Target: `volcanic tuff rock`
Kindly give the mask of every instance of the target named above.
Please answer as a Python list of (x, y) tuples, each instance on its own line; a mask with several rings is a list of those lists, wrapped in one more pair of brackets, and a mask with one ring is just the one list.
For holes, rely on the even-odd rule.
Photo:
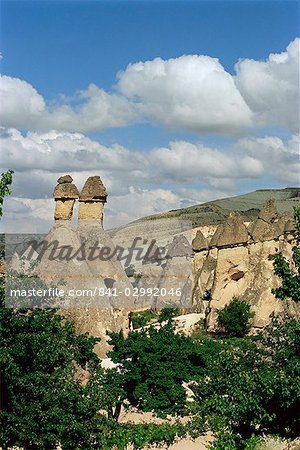
[(274, 199), (269, 199), (265, 204), (263, 208), (259, 214), (257, 219), (249, 227), (249, 232), (255, 242), (261, 242), (275, 238), (278, 236), (278, 231), (275, 222), (278, 217), (278, 214), (276, 209)]
[(199, 251), (204, 250), (208, 248), (208, 244), (206, 239), (201, 231), (202, 230), (198, 230), (195, 237), (192, 242), (192, 249), (195, 251)]
[[(210, 249), (195, 253), (193, 264), (194, 282), (194, 293), (193, 297), (194, 309), (201, 312), (208, 306), (207, 326), (211, 330), (217, 329), (217, 311), (229, 303), (234, 295), (249, 302), (254, 313), (253, 326), (262, 327), (269, 323), (271, 315), (281, 313), (287, 309), (300, 318), (300, 305), (290, 302), (281, 302), (273, 296), (271, 289), (280, 286), (280, 281), (274, 274), (273, 262), (275, 255), (281, 252), (288, 260), (292, 259), (293, 236), (291, 233), (294, 228), (292, 217), (286, 214), (279, 218), (273, 201), (268, 201), (255, 221), (249, 224), (248, 230), (243, 222), (235, 216), (231, 216), (224, 224), (219, 225), (209, 244)], [(233, 228), (234, 223), (239, 225)]]
[[(262, 199), (267, 200), (271, 191), (262, 191), (228, 199), (218, 200), (209, 204), (187, 208), (187, 214), (172, 212), (160, 215), (160, 221), (154, 217), (138, 221), (107, 235), (102, 228), (103, 211), (107, 193), (100, 177), (89, 177), (79, 195), (70, 175), (60, 177), (54, 191), (55, 203), (55, 224), (46, 237), (50, 240), (58, 239), (66, 246), (77, 248), (84, 242), (90, 247), (97, 243), (112, 248), (120, 242), (127, 249), (137, 236), (147, 237), (149, 243), (153, 238), (156, 242), (148, 261), (135, 268), (141, 272), (142, 276), (138, 283), (138, 287), (166, 289), (181, 288), (182, 295), (175, 300), (180, 308), (206, 314), (207, 329), (214, 330), (217, 326), (217, 311), (225, 306), (235, 295), (248, 301), (256, 314), (253, 323), (255, 327), (261, 327), (268, 323), (272, 314), (282, 312), (285, 308), (291, 314), (300, 316), (299, 305), (277, 301), (270, 290), (279, 285), (279, 281), (273, 274), (273, 258), (279, 252), (291, 260), (295, 226), (291, 216), (292, 206), (300, 203), (294, 189), (273, 191), (280, 212), (290, 214), (278, 216), (274, 202), (269, 200), (261, 209)], [(144, 309), (152, 306), (161, 307), (173, 302), (175, 297), (138, 297), (120, 300), (118, 305), (114, 299), (97, 296), (86, 306), (85, 297), (78, 295), (76, 307), (64, 308), (64, 314), (74, 320), (77, 331), (90, 333), (103, 339), (96, 349), (102, 357), (108, 349), (106, 329), (117, 331), (124, 329), (127, 333), (129, 322), (128, 315), (130, 311)], [(96, 282), (97, 287), (120, 286), (120, 291), (132, 287), (118, 259), (114, 257), (108, 261), (90, 260), (76, 261), (54, 261), (50, 259), (39, 267), (39, 274), (50, 274), (54, 283), (63, 274), (68, 286), (91, 289)], [(182, 237), (175, 236), (186, 230), (190, 230), (195, 222), (198, 226), (192, 244), (194, 255)], [(158, 238), (159, 233), (170, 257), (160, 264), (154, 254), (158, 247)], [(75, 228), (71, 223), (74, 203), (79, 196), (79, 225)], [(188, 305), (192, 293), (192, 308)], [(116, 239), (113, 244), (109, 235)], [(187, 223), (181, 220), (188, 218)]]

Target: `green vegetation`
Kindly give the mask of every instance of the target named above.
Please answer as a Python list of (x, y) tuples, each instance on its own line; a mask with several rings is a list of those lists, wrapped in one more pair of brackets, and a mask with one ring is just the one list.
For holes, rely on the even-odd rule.
[(274, 434), (286, 437), (295, 437), (300, 426), (300, 417), (298, 412), (300, 407), (300, 323), (294, 319), (281, 323), (275, 320), (258, 338), (232, 338), (210, 342), (210, 352), (206, 348), (205, 367), (202, 376), (198, 378), (194, 389), (196, 396), (194, 407), (202, 420), (206, 421), (215, 432), (218, 438), (212, 448), (220, 450), (236, 450), (246, 448), (247, 440), (267, 434)]
[(114, 349), (108, 354), (114, 362), (119, 364), (119, 370), (123, 380), (123, 386), (126, 393), (126, 398), (132, 406), (136, 407), (143, 411), (153, 411), (158, 415), (163, 417), (168, 414), (183, 414), (186, 410), (186, 396), (182, 383), (190, 381), (201, 371), (202, 361), (200, 354), (200, 348), (196, 346), (191, 338), (175, 333), (173, 324), (169, 321), (164, 325), (157, 327), (151, 326), (146, 330), (130, 333), (128, 337), (124, 338), (123, 333), (110, 333), (110, 342)]
[(160, 322), (158, 323), (166, 322), (175, 317), (179, 314), (179, 307), (166, 307), (161, 309), (160, 313), (157, 312), (151, 309), (148, 309), (144, 311), (138, 312), (132, 312), (130, 316), (132, 326), (134, 330), (145, 327), (153, 322)]
[(0, 367), (2, 394), (0, 422), (0, 444), (5, 448), (16, 445), (34, 449), (53, 448), (60, 442), (64, 448), (70, 448), (71, 443), (75, 441), (82, 445), (89, 440), (90, 427), (97, 412), (97, 402), (90, 397), (94, 395), (89, 386), (84, 387), (75, 379), (76, 367), (92, 368), (97, 362), (97, 358), (93, 351), (93, 346), (97, 339), (84, 335), (75, 336), (73, 325), (51, 310), (15, 310), (3, 307), (4, 288), (1, 284), (0, 329)]
[(274, 272), (282, 281), (282, 285), (278, 288), (272, 291), (277, 298), (283, 300), (287, 299), (291, 299), (296, 302), (300, 302), (300, 207), (294, 207), (294, 215), (296, 227), (296, 243), (293, 249), (293, 253), (292, 257), (293, 261), (293, 265), (291, 268), (288, 261), (284, 258), (282, 254), (275, 255), (274, 266)]
[(158, 314), (154, 311), (150, 309), (147, 309), (147, 310), (139, 312), (135, 312), (131, 313), (130, 317), (133, 328), (134, 329), (136, 329), (141, 328), (145, 326), (153, 319), (158, 319)]
[(159, 315), (159, 322), (161, 323), (169, 320), (179, 315), (179, 308), (177, 307), (164, 307), (166, 308), (162, 308)]
[(254, 313), (250, 311), (250, 305), (246, 302), (235, 297), (234, 297), (228, 305), (218, 312), (218, 322), (221, 328), (225, 329), (225, 332), (232, 336), (236, 337), (240, 337), (245, 336), (249, 329), (250, 325), (249, 323), (250, 319), (254, 317)]
[(11, 192), (10, 187), (12, 183), (12, 174), (15, 173), (11, 170), (9, 170), (5, 173), (1, 173), (0, 186), (0, 218), (3, 214), (3, 201), (6, 196), (10, 195)]

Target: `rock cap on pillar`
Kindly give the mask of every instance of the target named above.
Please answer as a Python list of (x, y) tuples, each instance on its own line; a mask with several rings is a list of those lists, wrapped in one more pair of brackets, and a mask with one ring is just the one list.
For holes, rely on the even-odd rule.
[(66, 176), (61, 176), (57, 181), (58, 183), (54, 190), (53, 195), (55, 199), (76, 199), (79, 197), (79, 193), (77, 187), (71, 182), (73, 182), (73, 178), (69, 175), (64, 175)]
[(76, 186), (72, 183), (73, 179), (70, 175), (66, 175), (60, 177), (57, 181), (58, 183), (54, 190), (53, 194), (55, 201), (55, 212), (54, 216), (55, 220), (72, 220), (73, 209), (75, 201), (79, 196), (79, 193)]
[(90, 176), (86, 181), (80, 194), (80, 201), (93, 201), (106, 202), (107, 200), (107, 192), (105, 187), (100, 177), (101, 176)]

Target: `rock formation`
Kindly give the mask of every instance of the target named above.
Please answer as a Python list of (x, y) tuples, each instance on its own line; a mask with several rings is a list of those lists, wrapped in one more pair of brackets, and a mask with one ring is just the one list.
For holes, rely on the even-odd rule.
[(257, 219), (251, 224), (249, 228), (249, 232), (255, 242), (261, 242), (275, 238), (278, 233), (277, 232), (275, 224), (275, 220), (279, 217), (276, 210), (274, 199), (268, 200), (259, 214)]
[[(100, 356), (104, 356), (109, 348), (107, 341), (107, 330), (118, 332), (123, 328), (125, 335), (128, 330), (129, 324), (128, 314), (130, 310), (134, 309), (134, 300), (130, 293), (131, 285), (117, 256), (113, 242), (102, 227), (103, 209), (107, 196), (106, 190), (99, 176), (88, 178), (79, 196), (78, 192), (71, 176), (67, 175), (58, 179), (58, 184), (54, 190), (55, 208), (55, 223), (43, 240), (44, 244), (38, 248), (40, 260), (34, 272), (37, 276), (49, 286), (58, 286), (66, 292), (63, 297), (50, 299), (51, 303), (46, 305), (59, 308), (64, 315), (73, 321), (76, 329), (79, 333), (88, 332), (102, 339), (96, 347), (96, 351)], [(71, 222), (74, 202), (79, 197), (79, 217), (78, 226)], [(45, 304), (41, 303), (36, 306), (41, 307)], [(112, 294), (114, 288), (116, 296)]]
[[(207, 322), (209, 330), (214, 330), (217, 326), (217, 311), (230, 302), (234, 295), (249, 302), (254, 313), (253, 326), (262, 327), (269, 323), (271, 315), (282, 312), (286, 307), (285, 303), (277, 300), (271, 292), (272, 288), (279, 286), (280, 281), (274, 274), (273, 261), (276, 254), (280, 252), (291, 261), (295, 227), (292, 217), (286, 214), (279, 218), (273, 200), (268, 200), (260, 212), (257, 219), (247, 227), (236, 213), (231, 214), (227, 221), (218, 226), (208, 244), (208, 249), (204, 248), (199, 251), (195, 251), (193, 266), (194, 283), (193, 298), (194, 310), (199, 312), (208, 311)], [(294, 314), (300, 315), (300, 305), (288, 305)]]
[(198, 230), (195, 237), (192, 242), (192, 248), (194, 252), (205, 250), (208, 248), (208, 244), (206, 239), (201, 231), (202, 230)]
[(79, 195), (78, 191), (75, 185), (72, 183), (73, 179), (70, 175), (61, 176), (58, 180), (58, 184), (55, 188), (53, 194), (55, 201), (55, 211), (54, 216), (55, 220), (71, 220), (72, 218), (74, 204), (76, 199), (78, 199)]
[(87, 179), (80, 194), (79, 199), (79, 212), (78, 219), (81, 220), (97, 221), (102, 224), (103, 220), (103, 215), (104, 205), (107, 200), (107, 192), (99, 176), (92, 176)]
[[(154, 243), (146, 259), (136, 259), (134, 269), (142, 274), (137, 284), (138, 289), (158, 289), (158, 295), (132, 296), (132, 286), (115, 252), (120, 242), (113, 242), (109, 234), (104, 231), (102, 226), (104, 205), (107, 198), (107, 192), (99, 176), (89, 177), (85, 183), (80, 195), (69, 174), (59, 178), (54, 191), (55, 207), (55, 222), (45, 239), (47, 243), (43, 257), (35, 271), (40, 278), (54, 285), (62, 278), (65, 290), (95, 292), (89, 299), (83, 292), (59, 305), (65, 315), (73, 321), (78, 332), (88, 332), (103, 339), (97, 347), (98, 355), (105, 356), (108, 348), (106, 330), (128, 332), (130, 312), (154, 307), (158, 309), (172, 305), (179, 307), (182, 312), (196, 312), (206, 316), (206, 323), (209, 330), (217, 328), (217, 311), (230, 302), (234, 295), (249, 302), (255, 314), (253, 325), (261, 328), (270, 321), (270, 316), (283, 310), (285, 304), (274, 297), (271, 290), (279, 285), (279, 280), (274, 276), (273, 259), (278, 252), (291, 259), (294, 242), (295, 225), (290, 215), (278, 216), (274, 202), (269, 199), (256, 219), (247, 226), (238, 213), (227, 214), (224, 222), (218, 225), (199, 227), (190, 246), (192, 226), (177, 219), (171, 223), (163, 219), (161, 223), (137, 223), (129, 229), (128, 245), (122, 245), (126, 250), (136, 237), (146, 245)], [(92, 257), (73, 258), (67, 255), (82, 248), (95, 250)], [(71, 222), (74, 204), (79, 197), (78, 226)], [(300, 305), (288, 304), (289, 312), (300, 317)], [(99, 249), (109, 249), (111, 256), (107, 258), (95, 257)], [(59, 256), (53, 257), (51, 247), (47, 244), (59, 242)], [(104, 295), (98, 290), (116, 289), (117, 297)], [(163, 260), (157, 257), (160, 248), (165, 250)], [(172, 291), (179, 290), (179, 295), (174, 296)]]
[(238, 213), (235, 212), (230, 214), (229, 218), (223, 223), (218, 226), (210, 242), (210, 247), (223, 247), (230, 246), (247, 243), (249, 238), (248, 231), (241, 218)]

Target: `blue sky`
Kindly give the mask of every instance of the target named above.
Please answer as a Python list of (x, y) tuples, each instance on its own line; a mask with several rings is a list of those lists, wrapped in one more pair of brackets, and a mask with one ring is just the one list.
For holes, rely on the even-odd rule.
[[(31, 216), (29, 228), (40, 210), (50, 188), (60, 173), (70, 172), (80, 185), (89, 171), (90, 161), (85, 169), (81, 154), (84, 150), (94, 163), (90, 166), (109, 184), (112, 200), (108, 207), (109, 225), (123, 223), (144, 214), (264, 187), (276, 187), (296, 184), (297, 176), (295, 167), (298, 132), (297, 122), (298, 106), (290, 102), (299, 99), (299, 92), (296, 86), (299, 26), (299, 2), (286, 0), (278, 1), (229, 0), (191, 1), (149, 1), (109, 0), (27, 1), (1, 0), (1, 70), (5, 105), (1, 114), (2, 121), (10, 136), (0, 150), (5, 157), (4, 170), (10, 162), (7, 152), (21, 159), (15, 165), (15, 185), (12, 199), (8, 203), (8, 223)], [(136, 171), (131, 164), (116, 164), (117, 158), (141, 160)], [(217, 169), (210, 174), (214, 159), (229, 172), (223, 176)], [(48, 150), (44, 168), (37, 166), (34, 161), (42, 157), (46, 145)], [(62, 172), (53, 162), (57, 156), (55, 152), (61, 152)], [(192, 157), (199, 162), (199, 177), (193, 170)], [(184, 165), (187, 157), (191, 169), (180, 172), (180, 163)], [(38, 225), (39, 229), (49, 226), (50, 218), (46, 213), (47, 219)], [(111, 161), (103, 168), (103, 158), (108, 150)], [(67, 153), (71, 141), (79, 151)], [(273, 150), (276, 167), (268, 166)], [(22, 154), (28, 163), (22, 168)], [(273, 59), (269, 54), (284, 54)], [(128, 210), (119, 211), (124, 204)], [(238, 71), (234, 66), (241, 61)], [(280, 163), (286, 168), (280, 172)], [(123, 155), (116, 147), (124, 149)], [(19, 148), (13, 147), (18, 140)], [(243, 157), (239, 166), (236, 161)]]
[(44, 0), (26, 1), (2, 0), (1, 15), (1, 37), (4, 59), (2, 63), (2, 72), (27, 80), (49, 99), (61, 93), (70, 95), (77, 89), (84, 89), (90, 81), (110, 90), (118, 71), (125, 68), (130, 62), (149, 60), (159, 56), (164, 59), (173, 58), (185, 54), (203, 54), (219, 58), (223, 66), (232, 74), (234, 65), (239, 58), (265, 59), (271, 52), (281, 52), (299, 33), (299, 3), (287, 0), (279, 1), (244, 1), (188, 1), (113, 1)]

